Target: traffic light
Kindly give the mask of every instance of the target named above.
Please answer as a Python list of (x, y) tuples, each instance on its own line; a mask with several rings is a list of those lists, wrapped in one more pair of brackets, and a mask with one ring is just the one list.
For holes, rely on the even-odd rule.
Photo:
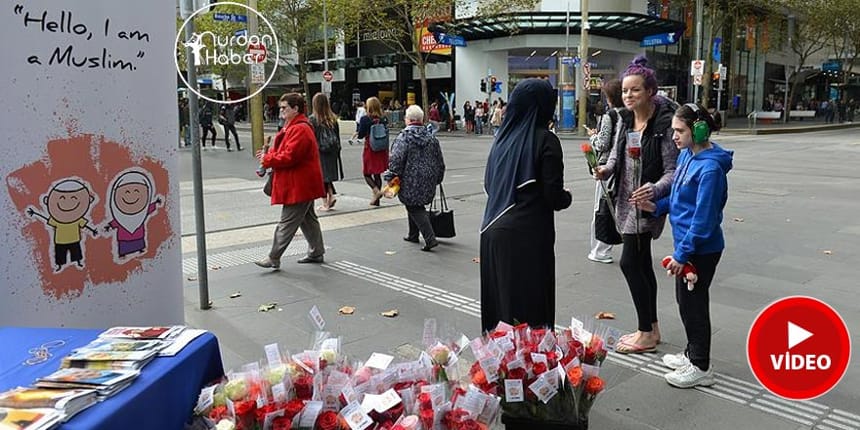
[(712, 78), (713, 82), (714, 80), (715, 82), (720, 80), (720, 73), (718, 72), (714, 72)]
[(495, 76), (491, 76), (490, 80), (492, 89), (495, 89), (497, 81), (497, 78)]
[(480, 84), (480, 92), (484, 93), (487, 91), (487, 87), (486, 82), (484, 79), (481, 79)]

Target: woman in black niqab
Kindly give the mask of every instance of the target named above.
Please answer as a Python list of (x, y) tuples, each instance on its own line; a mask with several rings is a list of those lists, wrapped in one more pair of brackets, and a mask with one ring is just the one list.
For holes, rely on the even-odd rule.
[(563, 186), (563, 166), (561, 146), (557, 137), (547, 129), (555, 109), (556, 95), (548, 81), (540, 79), (527, 79), (519, 83), (512, 93), (501, 128), (490, 152), (485, 175), (485, 189), (488, 199), (481, 227), (481, 280), (482, 326), (484, 331), (493, 330), (500, 320), (509, 323), (528, 323), (533, 326), (554, 327), (555, 301), (554, 212), (569, 207), (573, 197)]

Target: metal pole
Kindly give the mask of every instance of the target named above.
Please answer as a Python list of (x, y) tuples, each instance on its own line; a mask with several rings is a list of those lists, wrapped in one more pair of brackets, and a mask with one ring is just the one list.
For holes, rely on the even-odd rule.
[[(195, 230), (197, 250), (199, 306), (202, 311), (210, 308), (205, 229), (205, 215), (203, 199), (201, 154), (199, 134), (197, 84), (196, 68), (192, 49), (189, 46), (186, 50), (186, 61), (187, 79), (189, 87), (188, 95), (189, 99), (189, 121), (192, 156), (192, 172), (195, 219)], [(194, 30), (193, 20), (189, 20), (185, 28), (185, 35), (187, 43), (191, 41)], [(184, 0), (186, 10), (193, 11), (193, 0)]]
[(586, 125), (588, 96), (588, 91), (585, 87), (586, 85), (584, 72), (585, 68), (584, 66), (589, 59), (588, 53), (588, 16), (589, 0), (581, 0), (580, 6), (581, 20), (581, 36), (579, 52), (580, 62), (580, 73), (582, 77), (582, 84), (576, 91), (582, 91), (582, 95), (580, 96), (578, 105), (579, 109), (578, 118), (578, 136), (586, 136), (586, 129), (582, 126)]
[[(323, 29), (324, 51), (324, 71), (327, 72), (329, 71), (328, 64), (328, 45), (327, 22), (327, 6), (326, 8), (327, 1), (323, 0)], [(328, 98), (330, 96), (330, 92), (323, 91)], [(321, 83), (322, 87), (327, 84)], [(330, 86), (330, 80), (329, 83)]]
[[(784, 66), (785, 74), (785, 86), (784, 97), (785, 101), (784, 106), (784, 123), (788, 123), (789, 116), (791, 109), (789, 97), (789, 90), (790, 92), (789, 82), (790, 74), (789, 69), (789, 65)], [(795, 28), (795, 16), (790, 14), (787, 18), (788, 22), (788, 45), (790, 51), (793, 45), (793, 39)]]
[[(702, 60), (703, 26), (703, 0), (696, 0), (696, 19), (695, 40), (696, 60)], [(699, 92), (699, 86), (694, 84), (694, 95), (693, 102), (698, 104)]]
[[(263, 108), (263, 97), (262, 93), (250, 98), (250, 116), (252, 144), (253, 150), (250, 152), (252, 157), (262, 148), (264, 139)], [(256, 13), (248, 13), (248, 19), (249, 35), (254, 35), (258, 33), (258, 21)], [(248, 0), (248, 6), (255, 10), (257, 9), (257, 0)], [(258, 88), (258, 84), (249, 84), (249, 94), (256, 92)], [(273, 60), (277, 63), (280, 59), (276, 58)]]

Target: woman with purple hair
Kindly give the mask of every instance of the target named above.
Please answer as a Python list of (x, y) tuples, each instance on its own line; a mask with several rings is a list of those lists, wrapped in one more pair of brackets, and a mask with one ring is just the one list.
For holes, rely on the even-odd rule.
[(636, 332), (621, 337), (616, 346), (616, 352), (629, 354), (655, 351), (660, 338), (657, 316), (657, 282), (653, 267), (651, 251), (651, 241), (660, 237), (665, 224), (665, 217), (653, 217), (636, 207), (636, 201), (657, 200), (669, 194), (679, 152), (672, 140), (671, 122), (678, 105), (672, 100), (656, 95), (658, 86), (654, 71), (647, 66), (648, 60), (643, 56), (637, 56), (623, 73), (622, 88), (622, 101), (627, 110), (622, 115), (622, 121), (618, 141), (606, 164), (595, 169), (594, 175), (597, 180), (605, 179), (614, 174), (617, 179), (617, 199), (615, 204), (616, 226), (623, 239), (623, 247), (620, 266), (627, 282), (637, 314), (638, 328)]

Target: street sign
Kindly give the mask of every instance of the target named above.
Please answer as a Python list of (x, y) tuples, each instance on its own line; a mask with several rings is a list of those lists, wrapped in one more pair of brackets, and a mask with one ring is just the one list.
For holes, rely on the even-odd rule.
[(719, 63), (721, 62), (721, 50), (722, 38), (716, 36), (713, 40), (713, 58), (714, 62)]
[(693, 60), (691, 63), (690, 76), (697, 76), (701, 77), (704, 73), (705, 66), (705, 62), (701, 60)]
[(449, 34), (439, 32), (434, 34), (434, 38), (435, 37), (438, 43), (452, 46), (456, 46), (463, 47), (467, 46), (465, 39), (461, 36), (447, 35)]
[(333, 79), (333, 75), (331, 71), (325, 70), (322, 75), (325, 82), (331, 82)]
[(583, 88), (587, 91), (590, 87), (590, 82), (591, 74), (590, 76), (591, 71), (591, 67), (590, 63), (586, 62), (587, 63), (583, 63)]
[(258, 63), (262, 63), (266, 61), (267, 52), (266, 47), (261, 43), (256, 44), (248, 44), (248, 52), (253, 60)]
[(703, 82), (703, 75), (694, 75), (693, 77), (693, 81), (694, 85), (699, 86), (701, 86)]
[(217, 13), (217, 12), (213, 14), (213, 20), (216, 21), (235, 22), (239, 22), (243, 23), (247, 22), (247, 15), (242, 15), (227, 13)]
[(496, 81), (496, 82), (493, 89), (494, 92), (500, 94), (502, 93), (502, 82), (500, 81)]
[(234, 35), (237, 37), (243, 36), (247, 36), (247, 29), (239, 29), (234, 32)]
[(332, 90), (332, 85), (331, 81), (325, 80), (321, 82), (321, 89), (323, 93), (327, 94), (331, 94)]
[(850, 335), (844, 320), (831, 306), (815, 298), (803, 296), (791, 296), (776, 301), (767, 306), (753, 321), (747, 340), (747, 359), (755, 378), (768, 390), (778, 396), (793, 400), (806, 400), (821, 396), (831, 390), (843, 377), (849, 364), (851, 349)]
[(263, 84), (266, 82), (265, 65), (262, 63), (250, 63), (251, 83), (254, 84)]
[(821, 70), (824, 71), (840, 71), (842, 68), (842, 64), (840, 61), (836, 60), (831, 60), (822, 64)]
[(675, 33), (662, 33), (664, 34), (659, 34), (647, 36), (640, 42), (640, 47), (660, 46), (665, 45), (671, 45), (677, 43), (677, 38)]

